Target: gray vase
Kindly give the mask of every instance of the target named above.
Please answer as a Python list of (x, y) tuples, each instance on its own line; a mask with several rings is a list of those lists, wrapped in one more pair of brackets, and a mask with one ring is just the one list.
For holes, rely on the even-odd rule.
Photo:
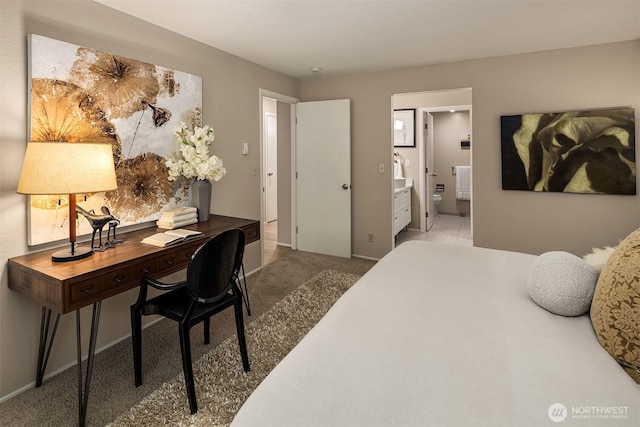
[(209, 220), (210, 213), (211, 193), (212, 186), (210, 182), (206, 180), (195, 180), (191, 186), (191, 200), (192, 206), (198, 208), (198, 219), (200, 222)]

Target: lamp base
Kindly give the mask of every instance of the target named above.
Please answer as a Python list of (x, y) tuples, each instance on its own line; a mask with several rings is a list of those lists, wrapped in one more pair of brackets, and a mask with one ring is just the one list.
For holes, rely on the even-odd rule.
[(82, 247), (73, 249), (70, 247), (54, 252), (52, 255), (52, 262), (65, 262), (72, 261), (85, 258), (91, 256), (93, 252), (92, 248), (88, 247)]

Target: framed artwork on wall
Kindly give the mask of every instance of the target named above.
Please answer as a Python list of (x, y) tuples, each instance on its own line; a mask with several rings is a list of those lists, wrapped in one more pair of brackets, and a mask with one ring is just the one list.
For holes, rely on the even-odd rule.
[(509, 115), (501, 117), (502, 189), (507, 190), (521, 190), (542, 192), (586, 193), (636, 195), (635, 120), (634, 108), (603, 109), (554, 113)]
[[(89, 211), (99, 212), (106, 205), (123, 226), (145, 223), (158, 219), (161, 211), (183, 205), (188, 198), (188, 189), (168, 180), (168, 170), (165, 164), (166, 158), (173, 148), (174, 128), (181, 122), (201, 126), (202, 100), (202, 78), (198, 76), (33, 34), (29, 38), (29, 65), (28, 92), (30, 117), (29, 136), (30, 141), (95, 142), (112, 144), (118, 186), (118, 190), (78, 196), (78, 205)], [(65, 239), (69, 237), (67, 196), (63, 195), (29, 196), (28, 223), (28, 245), (36, 245)], [(91, 234), (92, 228), (81, 216), (77, 222), (77, 235)]]
[(400, 109), (398, 110), (394, 110), (394, 147), (415, 147), (415, 109)]

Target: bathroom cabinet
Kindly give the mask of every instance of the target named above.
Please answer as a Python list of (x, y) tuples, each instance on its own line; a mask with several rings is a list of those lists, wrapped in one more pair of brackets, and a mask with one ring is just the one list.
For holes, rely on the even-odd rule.
[(396, 235), (411, 222), (411, 187), (407, 187), (396, 189), (394, 193), (394, 236)]

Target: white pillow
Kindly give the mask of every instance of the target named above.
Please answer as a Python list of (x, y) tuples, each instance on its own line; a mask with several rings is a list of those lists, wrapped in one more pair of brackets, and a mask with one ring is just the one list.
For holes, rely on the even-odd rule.
[(589, 311), (599, 273), (585, 261), (579, 257), (567, 252), (553, 251), (540, 255), (534, 262), (527, 284), (527, 289), (530, 296), (535, 303), (552, 313), (564, 316), (579, 316)]
[(592, 267), (599, 272), (601, 272), (604, 266), (615, 249), (615, 247), (608, 246), (603, 248), (592, 248), (592, 252), (583, 256), (583, 259)]

